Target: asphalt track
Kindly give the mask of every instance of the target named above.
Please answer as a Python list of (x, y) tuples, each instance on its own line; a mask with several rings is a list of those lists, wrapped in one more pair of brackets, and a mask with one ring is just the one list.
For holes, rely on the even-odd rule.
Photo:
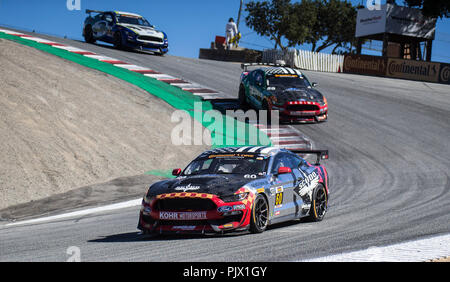
[[(344, 74), (305, 72), (311, 80), (319, 83), (318, 89), (328, 97), (330, 118), (327, 123), (294, 126), (312, 139), (317, 148), (330, 150), (330, 158), (326, 163), (330, 177), (330, 195), (329, 210), (325, 219), (319, 223), (295, 222), (277, 225), (261, 234), (250, 234), (219, 236), (185, 236), (146, 238), (139, 236), (136, 227), (139, 206), (130, 208), (47, 223), (21, 226), (0, 227), (0, 261), (65, 261), (71, 256), (66, 253), (70, 246), (79, 247), (82, 261), (297, 261), (396, 243), (450, 233), (450, 86), (428, 83)], [(183, 58), (168, 55), (162, 57), (136, 52), (118, 51), (105, 46), (90, 45), (80, 42), (39, 35), (39, 36), (132, 63), (192, 81), (222, 92), (236, 99), (240, 72), (239, 64)]]

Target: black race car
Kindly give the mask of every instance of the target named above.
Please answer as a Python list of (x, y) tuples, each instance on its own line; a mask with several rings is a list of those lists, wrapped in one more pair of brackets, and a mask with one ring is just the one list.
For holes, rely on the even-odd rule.
[[(220, 148), (204, 152), (188, 165), (184, 170), (174, 169), (175, 179), (164, 180), (151, 185), (143, 200), (139, 217), (138, 228), (146, 234), (171, 232), (178, 233), (218, 233), (249, 230), (255, 233), (263, 232), (270, 224), (307, 217), (314, 221), (321, 221), (327, 212), (328, 198), (328, 177), (326, 169), (319, 164), (319, 160), (328, 158), (328, 151), (290, 151), (274, 147), (233, 147), (229, 148)], [(311, 164), (297, 154), (315, 154), (317, 158), (316, 164)]]
[(241, 80), (239, 90), (239, 100), (243, 108), (251, 108), (257, 110), (278, 110), (280, 114), (280, 121), (289, 122), (319, 122), (326, 121), (328, 117), (328, 108), (327, 99), (316, 89), (317, 83), (310, 83), (306, 76), (300, 70), (292, 68), (276, 65), (268, 66), (248, 71), (248, 67), (266, 65), (258, 63), (252, 63), (250, 64), (242, 64), (243, 73), (241, 75)]

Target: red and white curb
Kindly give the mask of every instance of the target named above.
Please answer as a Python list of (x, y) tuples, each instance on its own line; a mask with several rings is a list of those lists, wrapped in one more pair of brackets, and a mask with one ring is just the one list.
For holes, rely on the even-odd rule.
[(74, 47), (22, 33), (4, 29), (0, 29), (0, 31), (10, 35), (17, 36), (25, 39), (52, 46), (69, 52), (78, 54), (107, 63), (147, 76), (177, 87), (194, 95), (198, 96), (204, 100), (215, 99), (225, 99), (224, 94), (219, 92), (189, 81), (158, 72), (154, 70), (144, 67), (132, 64), (113, 58), (100, 55), (93, 52)]
[[(179, 88), (200, 97), (204, 100), (221, 99), (226, 99), (222, 93), (202, 86), (198, 84), (166, 74), (144, 67), (132, 64), (110, 57), (105, 56), (89, 51), (41, 38), (14, 31), (4, 29), (0, 29), (0, 31), (10, 35), (17, 36), (29, 40), (48, 45), (73, 53), (79, 54), (102, 62), (108, 63), (121, 68), (144, 75)], [(268, 128), (262, 125), (253, 124), (269, 136), (274, 146), (289, 149), (312, 149), (312, 142), (300, 132), (291, 126), (286, 126), (272, 127)]]
[(255, 126), (261, 131), (265, 133), (271, 140), (273, 146), (291, 150), (311, 150), (313, 147), (313, 142), (307, 137), (298, 130), (293, 127), (289, 125), (269, 126), (258, 124), (252, 124)]

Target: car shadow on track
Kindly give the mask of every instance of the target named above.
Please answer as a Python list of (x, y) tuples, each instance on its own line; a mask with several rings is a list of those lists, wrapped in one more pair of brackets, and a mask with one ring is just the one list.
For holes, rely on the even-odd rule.
[(113, 234), (101, 237), (96, 239), (88, 240), (88, 242), (93, 243), (115, 243), (134, 242), (157, 241), (187, 240), (197, 239), (220, 238), (228, 238), (236, 236), (242, 236), (249, 233), (248, 232), (219, 234), (162, 234), (148, 235), (144, 235), (140, 232), (126, 232), (128, 233)]
[[(157, 241), (187, 240), (197, 239), (197, 240), (214, 238), (215, 239), (220, 239), (236, 237), (240, 237), (250, 235), (256, 235), (258, 234), (253, 234), (247, 231), (220, 234), (222, 233), (212, 234), (163, 234), (145, 235), (140, 232), (136, 231), (135, 232), (131, 232), (107, 235), (96, 239), (88, 240), (88, 242), (95, 243), (115, 243), (134, 242)], [(304, 223), (308, 223), (309, 221), (305, 219), (295, 220), (287, 222), (279, 223), (267, 227), (266, 233), (272, 230), (278, 230), (283, 228), (292, 226)]]
[[(90, 43), (90, 44), (95, 46), (113, 50), (124, 51), (132, 53), (140, 54), (144, 54), (157, 56), (161, 57), (161, 55), (155, 53), (155, 52), (143, 50), (128, 48), (118, 49), (111, 44), (106, 43), (102, 42), (101, 43), (97, 42), (95, 43)], [(74, 40), (82, 43), (86, 43), (85, 41), (81, 40)]]

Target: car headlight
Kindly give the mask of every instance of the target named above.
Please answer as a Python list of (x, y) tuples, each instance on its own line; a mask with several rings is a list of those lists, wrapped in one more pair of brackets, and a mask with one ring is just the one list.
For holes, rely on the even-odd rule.
[(223, 196), (222, 199), (225, 202), (230, 202), (241, 201), (245, 200), (248, 196), (249, 193), (247, 192), (243, 192), (245, 193), (240, 193), (227, 196)]

